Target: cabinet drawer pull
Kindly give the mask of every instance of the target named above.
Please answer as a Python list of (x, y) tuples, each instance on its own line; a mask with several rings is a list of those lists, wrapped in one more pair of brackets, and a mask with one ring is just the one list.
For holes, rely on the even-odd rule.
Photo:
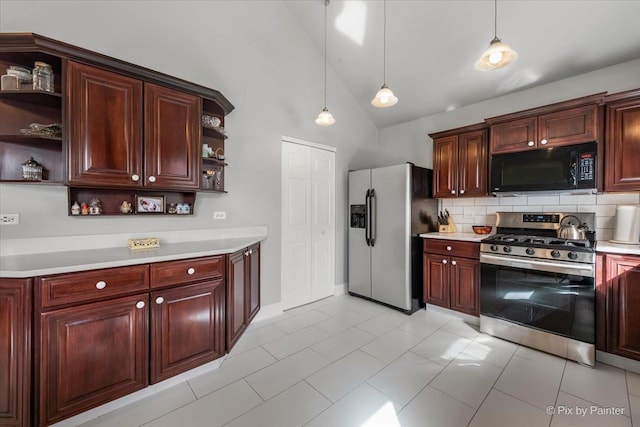
[(458, 263), (454, 260), (452, 260), (451, 263), (452, 265), (456, 265)]
[(192, 267), (188, 269), (187, 272), (189, 275), (193, 275), (195, 272), (195, 268)]
[(144, 308), (146, 304), (145, 303), (144, 301), (140, 301), (136, 303), (136, 306), (139, 310), (140, 309)]
[(249, 251), (250, 256), (252, 254), (253, 252), (253, 251), (251, 248)]
[(460, 190), (460, 194), (464, 194), (465, 192), (465, 190)]
[(244, 253), (245, 257), (249, 255), (249, 251), (245, 251)]
[(451, 251), (452, 250), (452, 246), (447, 246), (446, 249), (447, 251)]
[(131, 179), (135, 182), (139, 181), (139, 175), (135, 174), (131, 176)]
[(526, 144), (530, 147), (531, 147), (535, 145), (536, 144), (532, 141), (530, 141)]
[(98, 281), (95, 286), (98, 289), (104, 289), (107, 285), (108, 284), (104, 281)]
[(451, 194), (456, 194), (456, 190), (451, 190)]
[(540, 145), (546, 145), (548, 143), (547, 139), (542, 139), (540, 143), (542, 144)]
[(149, 182), (152, 183), (156, 182), (156, 177), (154, 176), (149, 176), (148, 179)]
[(157, 297), (155, 301), (157, 305), (158, 304), (162, 304), (164, 302), (164, 298), (160, 296), (158, 297)]
[(442, 262), (443, 264), (447, 264), (447, 260), (445, 259), (443, 259)]

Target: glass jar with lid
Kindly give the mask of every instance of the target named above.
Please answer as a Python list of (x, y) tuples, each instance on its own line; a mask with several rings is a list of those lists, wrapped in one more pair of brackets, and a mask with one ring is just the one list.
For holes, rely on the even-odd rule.
[(43, 166), (31, 157), (30, 159), (25, 162), (21, 164), (23, 172), (23, 179), (30, 181), (37, 181), (42, 180), (43, 172)]
[(44, 62), (36, 61), (34, 64), (34, 68), (32, 73), (33, 77), (33, 90), (40, 90), (50, 92), (54, 92), (54, 75), (52, 69), (50, 65)]

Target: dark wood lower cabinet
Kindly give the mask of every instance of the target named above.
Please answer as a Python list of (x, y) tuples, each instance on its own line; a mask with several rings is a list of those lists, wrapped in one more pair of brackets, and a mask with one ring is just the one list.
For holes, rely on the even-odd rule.
[(0, 426), (4, 427), (13, 426), (29, 426), (31, 422), (30, 402), (31, 398), (31, 356), (32, 352), (31, 339), (32, 297), (32, 279), (0, 279)]
[(225, 354), (224, 322), (225, 287), (223, 279), (215, 279), (191, 285), (168, 289), (151, 293), (151, 383), (155, 383), (218, 358)]
[[(640, 313), (638, 309), (640, 305), (640, 256), (631, 256), (606, 254), (604, 258), (604, 283), (606, 303), (606, 309), (605, 313), (598, 312), (598, 316), (605, 316), (606, 332), (606, 351), (622, 356), (640, 360)], [(602, 324), (601, 320), (598, 325)]]
[[(479, 316), (479, 287), (480, 283), (479, 244), (466, 242), (448, 241), (429, 241), (425, 238), (425, 249), (423, 261), (424, 302), (440, 306), (475, 316)], [(474, 258), (460, 257), (460, 253), (467, 256), (474, 256)], [(452, 255), (445, 255), (436, 252), (450, 253)]]
[(39, 424), (45, 426), (148, 386), (148, 317), (148, 293), (144, 293), (105, 301), (56, 310), (41, 314), (39, 407), (41, 418)]
[(227, 265), (227, 291), (226, 310), (227, 352), (231, 350), (251, 320), (258, 313), (260, 306), (260, 247), (258, 243), (229, 255)]

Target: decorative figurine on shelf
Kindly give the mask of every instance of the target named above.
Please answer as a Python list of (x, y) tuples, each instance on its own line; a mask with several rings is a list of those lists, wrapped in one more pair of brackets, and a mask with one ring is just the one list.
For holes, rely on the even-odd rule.
[(207, 145), (209, 144), (203, 144), (202, 147), (202, 156), (203, 158), (207, 158), (209, 157), (209, 153), (210, 147)]
[(167, 213), (172, 214), (176, 214), (177, 212), (176, 204), (174, 203), (169, 203), (167, 210)]
[(81, 214), (84, 215), (88, 215), (89, 213), (89, 207), (87, 203), (83, 202), (81, 205)]
[[(214, 156), (217, 160), (224, 161), (225, 157), (223, 152), (223, 148), (221, 147), (219, 147), (219, 148), (215, 150)], [(218, 152), (221, 151), (220, 153)]]
[(80, 206), (76, 200), (71, 207), (71, 214), (74, 215), (80, 215), (81, 210)]
[(95, 198), (94, 198), (90, 201), (89, 208), (89, 214), (92, 215), (100, 215), (102, 212), (101, 203), (99, 199)]
[(183, 214), (190, 214), (191, 212), (191, 208), (189, 204), (185, 203), (183, 206)]
[(123, 201), (119, 208), (121, 213), (126, 214), (128, 214), (132, 212), (132, 205), (131, 203), (127, 201)]
[(177, 206), (176, 211), (177, 214), (184, 214), (185, 212), (185, 204), (181, 203), (180, 202)]

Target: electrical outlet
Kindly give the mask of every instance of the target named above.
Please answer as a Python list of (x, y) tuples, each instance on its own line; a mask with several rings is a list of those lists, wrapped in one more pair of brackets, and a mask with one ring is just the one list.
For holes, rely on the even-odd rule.
[(0, 214), (0, 225), (18, 225), (19, 223), (19, 214)]
[(214, 217), (213, 215), (214, 220), (221, 220), (226, 219), (226, 212), (222, 211), (222, 212), (217, 211), (215, 212), (214, 213)]

